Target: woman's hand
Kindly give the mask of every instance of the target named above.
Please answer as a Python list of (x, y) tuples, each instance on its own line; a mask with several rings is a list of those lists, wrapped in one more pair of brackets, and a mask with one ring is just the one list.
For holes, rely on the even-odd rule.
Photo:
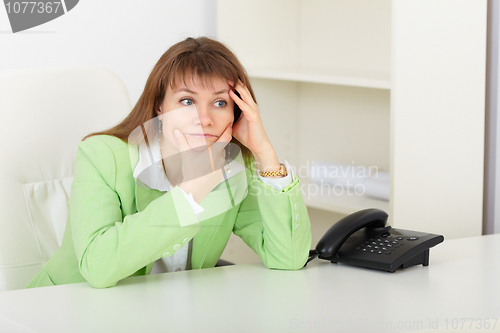
[(177, 129), (174, 130), (174, 137), (180, 150), (182, 167), (182, 172), (183, 180), (180, 186), (186, 193), (192, 193), (194, 200), (200, 204), (207, 194), (223, 180), (223, 174), (222, 170), (225, 162), (225, 147), (231, 140), (232, 136), (231, 125), (228, 125), (217, 141), (207, 146), (207, 148), (200, 150), (199, 147), (195, 150), (190, 147), (183, 133)]
[(229, 90), (229, 95), (240, 108), (242, 112), (242, 116), (237, 120), (233, 126), (233, 134), (235, 138), (252, 152), (255, 158), (258, 167), (260, 171), (272, 171), (279, 170), (280, 164), (275, 151), (270, 141), (264, 128), (257, 104), (253, 99), (247, 87), (239, 80), (234, 89), (240, 94), (241, 98), (237, 96), (233, 90)]

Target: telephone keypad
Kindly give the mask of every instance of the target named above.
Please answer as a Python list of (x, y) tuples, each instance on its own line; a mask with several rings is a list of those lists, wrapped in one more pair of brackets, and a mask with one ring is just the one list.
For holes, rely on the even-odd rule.
[[(375, 229), (373, 230), (367, 228), (364, 230), (358, 230), (341, 246), (335, 258), (331, 262), (348, 264), (356, 266), (373, 268), (393, 272), (399, 268), (404, 268), (420, 264), (427, 266), (428, 264), (429, 248), (443, 241), (443, 236), (419, 233), (405, 230), (392, 229), (393, 234), (383, 235)], [(420, 249), (424, 250), (418, 254), (412, 257), (413, 252), (417, 253)]]
[[(391, 255), (394, 251), (404, 245), (402, 241), (406, 240), (402, 237), (397, 237), (390, 235), (384, 236), (380, 236), (387, 239), (377, 238), (371, 238), (363, 243), (356, 247), (355, 250), (359, 251), (380, 254)], [(418, 237), (410, 236), (406, 236), (408, 240), (413, 240), (418, 239)]]

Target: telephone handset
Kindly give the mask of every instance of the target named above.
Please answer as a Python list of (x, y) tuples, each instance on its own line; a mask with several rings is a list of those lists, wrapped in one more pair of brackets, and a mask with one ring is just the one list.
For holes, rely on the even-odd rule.
[[(235, 103), (234, 102), (234, 107), (233, 112), (234, 116), (233, 125), (240, 119), (242, 112), (239, 106)], [(239, 92), (234, 89), (235, 90), (233, 90), (237, 97), (241, 98), (241, 96)]]
[(308, 262), (317, 257), (335, 263), (340, 263), (392, 272), (399, 268), (405, 268), (416, 265), (428, 266), (430, 248), (444, 241), (444, 236), (427, 233), (393, 228), (386, 226), (388, 214), (380, 209), (366, 209), (351, 214), (335, 223), (320, 240), (315, 249), (310, 251), (310, 257)]

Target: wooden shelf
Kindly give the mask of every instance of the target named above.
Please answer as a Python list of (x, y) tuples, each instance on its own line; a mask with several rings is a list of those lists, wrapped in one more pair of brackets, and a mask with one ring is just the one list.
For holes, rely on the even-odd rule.
[(316, 83), (338, 85), (389, 90), (391, 87), (391, 79), (389, 73), (374, 73), (334, 70), (321, 70), (323, 71), (307, 69), (266, 69), (250, 68), (248, 71), (249, 76), (253, 78), (281, 80), (312, 83)]
[(321, 189), (319, 185), (306, 178), (304, 179), (300, 179), (302, 192), (305, 203), (308, 207), (346, 214), (350, 214), (357, 211), (368, 208), (377, 208), (389, 212), (389, 202), (375, 199), (362, 195), (357, 195), (351, 190), (348, 194), (346, 190), (342, 195), (336, 195), (332, 192), (327, 194), (328, 190), (323, 189), (323, 193), (321, 195)]

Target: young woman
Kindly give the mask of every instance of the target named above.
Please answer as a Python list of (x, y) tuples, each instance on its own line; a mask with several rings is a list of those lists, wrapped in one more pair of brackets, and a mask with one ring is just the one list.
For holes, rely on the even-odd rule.
[(160, 59), (147, 80), (144, 91), (128, 117), (116, 126), (104, 132), (91, 134), (80, 143), (76, 158), (67, 225), (61, 247), (30, 282), (28, 288), (88, 281), (95, 288), (111, 287), (125, 277), (163, 272), (214, 267), (219, 259), (232, 232), (241, 237), (258, 255), (268, 268), (291, 270), (300, 269), (306, 262), (311, 244), (310, 223), (297, 179), (288, 164), (281, 164), (265, 131), (248, 77), (236, 57), (221, 43), (205, 37), (187, 39), (171, 47)]

